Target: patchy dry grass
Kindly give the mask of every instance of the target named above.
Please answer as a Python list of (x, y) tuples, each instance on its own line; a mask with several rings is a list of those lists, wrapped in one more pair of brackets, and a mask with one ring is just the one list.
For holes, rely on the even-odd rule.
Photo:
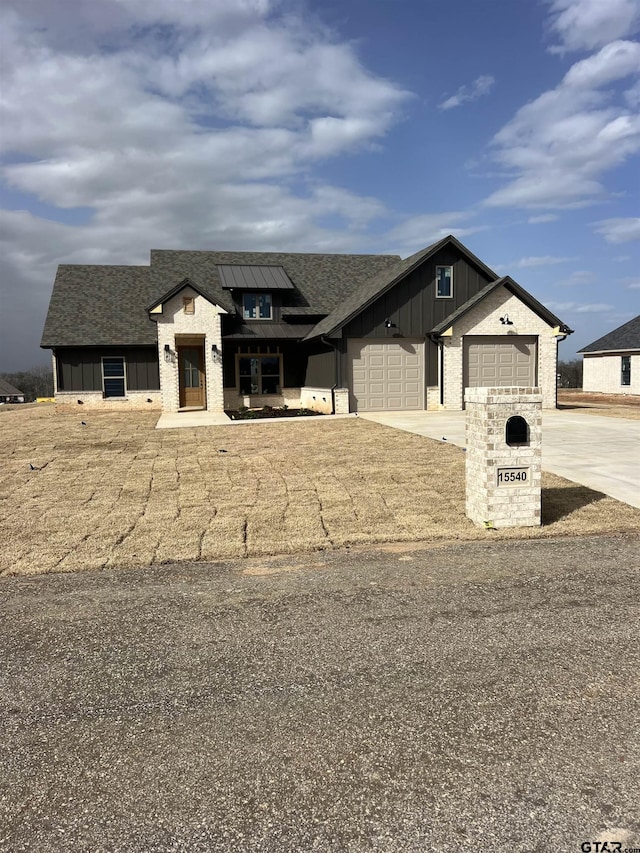
[(611, 417), (633, 419), (640, 420), (640, 395), (604, 394), (605, 393), (584, 392), (578, 389), (559, 389), (557, 397), (559, 410), (578, 410), (582, 413)]
[(49, 407), (16, 410), (0, 418), (3, 466), (0, 475), (0, 523), (3, 534), (0, 574), (20, 574), (148, 565), (162, 561), (208, 559), (296, 552), (355, 544), (394, 541), (511, 538), (640, 531), (640, 511), (548, 473), (543, 478), (543, 524), (542, 528), (485, 532), (473, 526), (464, 515), (464, 453), (457, 447), (356, 419), (165, 430), (154, 430), (157, 414), (85, 414), (88, 426), (82, 426), (79, 415), (55, 415)]

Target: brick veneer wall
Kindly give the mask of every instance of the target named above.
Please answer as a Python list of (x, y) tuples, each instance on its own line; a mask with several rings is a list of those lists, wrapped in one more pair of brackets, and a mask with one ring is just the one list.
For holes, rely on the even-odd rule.
[[(466, 515), (478, 526), (490, 525), (496, 528), (522, 526), (540, 526), (541, 519), (542, 396), (537, 388), (515, 388), (468, 388), (465, 392), (466, 416), (466, 455), (465, 459), (466, 491)], [(524, 446), (511, 447), (505, 442), (506, 420), (515, 415), (523, 416), (529, 426), (529, 443)], [(529, 468), (529, 476), (526, 485), (517, 484), (512, 486), (498, 485), (497, 470), (503, 467)]]
[[(614, 355), (585, 355), (583, 361), (583, 390), (590, 392), (629, 394), (640, 394), (640, 354), (618, 353)], [(627, 354), (631, 356), (631, 369), (630, 386), (621, 386), (621, 356)]]
[[(163, 314), (150, 316), (157, 318), (158, 334), (158, 352), (160, 372), (160, 382), (163, 411), (179, 411), (179, 391), (178, 360), (175, 354), (170, 362), (165, 361), (164, 346), (168, 343), (172, 353), (176, 354), (176, 335), (202, 336), (204, 343), (204, 362), (206, 382), (206, 408), (210, 411), (223, 411), (224, 405), (222, 357), (221, 315), (225, 310), (213, 304), (190, 288), (186, 287), (163, 305)], [(185, 314), (183, 308), (183, 299), (186, 295), (195, 299), (195, 309), (193, 314)], [(212, 347), (215, 343), (218, 354), (214, 360), (212, 353)]]
[[(470, 335), (498, 336), (503, 335), (538, 336), (537, 358), (538, 362), (538, 386), (542, 395), (542, 408), (556, 408), (557, 343), (549, 325), (504, 287), (500, 287), (458, 321), (454, 323), (452, 336), (443, 338), (444, 376), (444, 405), (446, 409), (459, 410), (463, 408), (463, 337)], [(501, 325), (499, 318), (507, 314), (514, 324), (510, 326)]]
[(161, 393), (157, 391), (128, 391), (125, 398), (105, 398), (101, 392), (88, 392), (84, 391), (70, 392), (57, 392), (55, 398), (55, 412), (66, 412), (75, 411), (79, 413), (84, 410), (119, 411), (161, 410)]

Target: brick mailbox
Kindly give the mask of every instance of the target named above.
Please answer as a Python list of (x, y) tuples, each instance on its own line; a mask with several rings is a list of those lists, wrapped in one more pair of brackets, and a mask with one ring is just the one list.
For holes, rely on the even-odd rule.
[(537, 526), (541, 525), (541, 450), (542, 396), (537, 388), (506, 387), (502, 388), (465, 388), (466, 423), (466, 516), (478, 526), (500, 528), (504, 527)]

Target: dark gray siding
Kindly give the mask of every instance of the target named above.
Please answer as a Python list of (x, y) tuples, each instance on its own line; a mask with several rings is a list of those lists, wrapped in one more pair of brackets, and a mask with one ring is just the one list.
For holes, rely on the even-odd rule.
[(310, 352), (307, 363), (307, 369), (304, 384), (311, 387), (332, 388), (336, 383), (336, 355), (334, 350), (324, 348), (320, 351)]
[(158, 357), (156, 347), (100, 347), (96, 348), (56, 348), (58, 390), (63, 391), (102, 391), (102, 373), (101, 358), (107, 356), (121, 356), (125, 359), (127, 383), (127, 389), (133, 391), (160, 390)]
[[(349, 338), (382, 338), (393, 335), (416, 338), (423, 337), (435, 326), (493, 280), (460, 256), (454, 246), (448, 246), (426, 261), (389, 291), (380, 297), (344, 327), (343, 336)], [(438, 265), (453, 265), (453, 299), (435, 299), (435, 270)], [(385, 330), (385, 319), (390, 319), (396, 326), (390, 330)]]

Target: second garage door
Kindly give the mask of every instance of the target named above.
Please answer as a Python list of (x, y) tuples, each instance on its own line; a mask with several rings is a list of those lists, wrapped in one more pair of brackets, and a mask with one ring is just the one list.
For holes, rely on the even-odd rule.
[(350, 340), (348, 346), (350, 369), (351, 408), (356, 411), (414, 410), (424, 409), (424, 341), (388, 341)]
[(465, 359), (465, 387), (500, 387), (511, 386), (532, 387), (536, 385), (537, 364), (536, 349), (537, 339), (533, 337), (515, 336), (498, 336), (494, 337), (465, 337), (464, 355)]

